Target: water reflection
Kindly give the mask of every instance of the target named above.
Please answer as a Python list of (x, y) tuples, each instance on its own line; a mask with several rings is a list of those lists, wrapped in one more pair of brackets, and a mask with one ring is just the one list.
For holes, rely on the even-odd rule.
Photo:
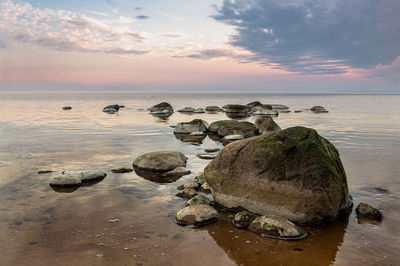
[(184, 174), (180, 175), (172, 175), (174, 176), (167, 175), (164, 173), (149, 171), (141, 169), (134, 167), (134, 170), (137, 175), (147, 180), (157, 183), (169, 183), (174, 182), (181, 178)]
[(296, 241), (288, 241), (262, 237), (256, 234), (243, 230), (238, 229), (233, 226), (229, 217), (225, 213), (222, 217), (219, 222), (199, 229), (200, 230), (207, 230), (209, 234), (215, 241), (237, 265), (320, 265), (330, 265), (334, 263), (339, 249), (343, 242), (349, 218), (343, 217), (333, 223), (312, 229), (309, 235), (304, 239)]
[(95, 180), (87, 182), (82, 182), (79, 186), (75, 186), (65, 187), (56, 186), (49, 184), (53, 191), (60, 193), (71, 193), (77, 190), (81, 187), (89, 187), (99, 183), (104, 180), (105, 176), (104, 177), (100, 177)]
[(149, 113), (153, 116), (160, 119), (161, 120), (168, 120), (169, 118), (173, 113)]
[(250, 115), (246, 113), (226, 113), (226, 116), (229, 118), (239, 120), (245, 120), (250, 117)]
[(200, 144), (202, 144), (204, 139), (208, 136), (206, 135), (196, 135), (184, 134), (180, 134), (174, 133), (175, 138), (183, 142), (192, 142)]

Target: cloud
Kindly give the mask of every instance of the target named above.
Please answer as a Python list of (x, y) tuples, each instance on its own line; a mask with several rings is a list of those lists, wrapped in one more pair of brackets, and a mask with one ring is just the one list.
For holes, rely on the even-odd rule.
[(11, 1), (6, 1), (0, 4), (0, 27), (7, 30), (7, 36), (10, 42), (25, 44), (53, 50), (71, 52), (84, 52), (106, 54), (125, 57), (144, 54), (150, 52), (140, 44), (146, 39), (140, 34), (123, 25), (131, 23), (135, 20), (124, 17), (99, 19), (63, 10), (44, 9), (36, 8), (29, 4)]
[(212, 17), (219, 21), (234, 26), (238, 33), (230, 37), (230, 44), (247, 50), (254, 54), (251, 60), (295, 72), (309, 74), (334, 74), (345, 73), (352, 68), (365, 69), (370, 69), (379, 65), (390, 65), (400, 54), (400, 1), (396, 0), (294, 0), (290, 1), (274, 0), (224, 0), (222, 6), (217, 8), (217, 14)]
[(184, 57), (191, 58), (207, 60), (216, 58), (227, 57), (233, 57), (233, 53), (227, 50), (221, 49), (204, 49), (192, 54), (190, 54)]
[(148, 17), (150, 16), (143, 15), (140, 15), (136, 16), (136, 18), (142, 20), (150, 18)]

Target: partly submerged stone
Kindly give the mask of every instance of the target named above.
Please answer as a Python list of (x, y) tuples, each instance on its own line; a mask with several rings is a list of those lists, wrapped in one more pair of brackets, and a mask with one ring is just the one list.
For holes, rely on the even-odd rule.
[(312, 111), (315, 113), (328, 113), (328, 111), (322, 106), (315, 106), (311, 108), (311, 112)]
[(224, 137), (224, 140), (231, 142), (232, 141), (240, 140), (244, 139), (243, 135), (238, 134), (236, 135), (228, 135)]
[(110, 171), (113, 173), (129, 173), (133, 171), (133, 169), (129, 168), (122, 167), (118, 168), (115, 168)]
[(178, 110), (178, 112), (187, 113), (193, 113), (195, 110), (195, 108), (189, 107), (185, 107), (185, 108)]
[(243, 211), (236, 213), (236, 214), (233, 219), (232, 222), (235, 227), (242, 229), (246, 229), (250, 225), (252, 221), (256, 219), (258, 216), (254, 214), (247, 211)]
[(195, 132), (207, 132), (208, 128), (208, 124), (204, 121), (200, 119), (195, 119), (189, 122), (182, 122), (177, 124), (174, 130), (174, 133), (179, 134), (189, 134)]
[(212, 201), (205, 196), (201, 195), (195, 195), (197, 196), (193, 197), (186, 202), (185, 205), (188, 206), (201, 205), (199, 204), (209, 205), (211, 202)]
[[(278, 111), (274, 110), (270, 109), (272, 108), (267, 108), (263, 106), (256, 106), (258, 107), (254, 107), (251, 111), (252, 115), (264, 115), (273, 116), (277, 116), (279, 115)], [(268, 107), (270, 107), (269, 105)]]
[(70, 106), (65, 106), (61, 108), (64, 110), (70, 110), (73, 108)]
[(216, 154), (208, 153), (203, 153), (201, 154), (197, 154), (196, 156), (201, 159), (211, 160), (215, 158), (217, 156)]
[(282, 109), (289, 109), (289, 107), (285, 105), (279, 104), (267, 104), (269, 105), (273, 108), (271, 109), (277, 109), (275, 110)]
[(205, 113), (205, 110), (202, 108), (198, 108), (194, 110), (194, 113)]
[(196, 226), (200, 226), (212, 223), (218, 221), (219, 215), (215, 209), (208, 205), (201, 204), (199, 205), (195, 205), (186, 207), (182, 209), (176, 213), (175, 218), (176, 222), (180, 225), (186, 226), (191, 225)]
[(79, 187), (82, 183), (82, 182), (79, 176), (75, 174), (67, 173), (61, 173), (57, 174), (50, 178), (49, 185), (53, 187), (67, 188), (72, 187)]
[(184, 184), (181, 185), (176, 188), (179, 190), (183, 190), (187, 188), (194, 189), (195, 189), (195, 190), (199, 188), (200, 186), (197, 182), (193, 181), (192, 182)]
[(191, 188), (184, 188), (184, 189), (176, 194), (176, 196), (183, 198), (189, 199), (197, 195), (197, 193), (195, 189)]
[(218, 136), (222, 137), (230, 135), (241, 135), (245, 137), (250, 137), (256, 135), (257, 130), (255, 125), (250, 122), (245, 121), (241, 122), (234, 120), (222, 120), (211, 123), (208, 129), (211, 133), (217, 134)]
[(357, 206), (356, 211), (356, 213), (358, 218), (365, 218), (373, 220), (381, 221), (382, 219), (382, 213), (377, 209), (373, 207), (366, 203), (361, 203)]
[(207, 148), (203, 150), (206, 152), (209, 153), (219, 152), (220, 150), (220, 148)]
[(271, 117), (267, 116), (265, 117), (260, 117), (257, 119), (255, 124), (259, 134), (263, 135), (266, 134), (271, 134), (280, 131), (281, 129), (274, 121)]
[(162, 111), (162, 112), (166, 111), (170, 113), (173, 113), (174, 111), (173, 107), (168, 103), (167, 102), (164, 102), (157, 104), (148, 109), (151, 112), (157, 112)]
[(228, 104), (222, 107), (225, 109), (226, 113), (246, 113), (251, 110), (250, 109), (248, 106), (236, 104)]
[(162, 151), (158, 152), (153, 152), (147, 153), (137, 157), (133, 162), (133, 167), (142, 170), (158, 172), (167, 172), (172, 170), (178, 167), (185, 167), (187, 159), (184, 154), (180, 152), (170, 151)]
[(319, 135), (315, 130), (303, 127), (293, 127), (268, 135), (250, 138), (227, 145), (205, 169), (204, 174), (207, 182), (211, 187), (214, 199), (218, 203), (229, 208), (241, 207), (257, 214), (273, 214), (282, 216), (294, 222), (303, 223), (317, 223), (336, 218), (340, 213), (348, 211), (352, 204), (348, 190), (346, 175), (337, 150), (331, 143)]
[(192, 172), (184, 167), (178, 167), (172, 170), (162, 174), (163, 177), (181, 177), (185, 175), (187, 175), (191, 173)]
[(207, 106), (205, 109), (206, 112), (221, 112), (222, 110), (223, 109), (217, 106)]
[(288, 220), (282, 217), (271, 215), (266, 215), (259, 217), (252, 221), (247, 229), (258, 234), (271, 237), (290, 238), (296, 239), (297, 238), (302, 238), (304, 234), (301, 229)]

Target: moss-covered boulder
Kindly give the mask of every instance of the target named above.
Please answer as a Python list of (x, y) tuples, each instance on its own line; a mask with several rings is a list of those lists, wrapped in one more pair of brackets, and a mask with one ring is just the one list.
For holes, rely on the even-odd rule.
[(209, 129), (208, 127), (209, 132), (216, 134), (220, 137), (224, 137), (230, 135), (241, 135), (245, 137), (245, 138), (253, 136), (255, 136), (257, 132), (256, 126), (250, 122), (244, 121), (240, 122), (236, 120), (219, 120), (221, 121), (217, 121), (210, 124)]
[(274, 214), (282, 216), (294, 222), (305, 223), (317, 223), (336, 218), (340, 213), (348, 210), (352, 205), (348, 190), (346, 175), (337, 150), (331, 143), (322, 137), (313, 129), (302, 127), (292, 127), (270, 135), (264, 135), (235, 142), (227, 145), (205, 169), (204, 174), (207, 182), (210, 186), (216, 202), (229, 208), (241, 207), (257, 214)]
[(247, 211), (243, 211), (236, 213), (236, 214), (233, 219), (232, 222), (235, 227), (242, 229), (246, 229), (250, 225), (252, 221), (256, 219), (258, 216), (254, 214)]
[(195, 119), (189, 122), (182, 122), (177, 124), (174, 130), (174, 133), (177, 134), (189, 134), (195, 132), (207, 132), (208, 126), (207, 122), (203, 121), (205, 120), (197, 119)]
[(259, 134), (263, 135), (266, 134), (271, 134), (280, 131), (281, 129), (278, 124), (276, 124), (274, 120), (271, 117), (267, 116), (263, 116), (265, 117), (260, 117), (257, 119), (255, 124)]

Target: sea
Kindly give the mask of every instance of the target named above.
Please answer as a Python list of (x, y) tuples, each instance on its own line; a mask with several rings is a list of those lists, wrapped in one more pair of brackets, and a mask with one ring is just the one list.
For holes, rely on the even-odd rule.
[[(400, 265), (400, 128), (400, 95), (223, 93), (75, 92), (0, 92), (0, 265), (248, 265)], [(222, 212), (219, 222), (198, 228), (188, 228), (177, 225), (174, 219), (175, 212), (185, 206), (185, 200), (175, 196), (179, 185), (190, 182), (210, 161), (196, 157), (206, 148), (223, 148), (222, 144), (207, 137), (197, 142), (187, 142), (175, 137), (171, 126), (197, 118), (210, 122), (229, 118), (223, 113), (186, 114), (177, 112), (165, 119), (152, 116), (146, 109), (160, 102), (169, 102), (176, 111), (187, 106), (201, 108), (211, 105), (246, 104), (254, 100), (267, 104), (284, 104), (290, 108), (291, 113), (281, 113), (273, 119), (283, 129), (295, 126), (311, 127), (337, 147), (346, 172), (349, 188), (354, 204), (351, 214), (328, 224), (313, 227), (306, 238), (294, 242), (264, 237), (234, 227), (231, 222), (232, 213)], [(132, 168), (132, 162), (138, 156), (149, 151), (181, 151), (188, 159), (187, 167), (192, 173), (170, 183), (157, 183), (139, 176), (134, 172), (122, 174), (111, 173), (111, 169), (121, 167)], [(49, 185), (49, 180), (54, 173), (37, 174), (45, 170), (59, 171), (68, 170), (102, 170), (108, 174), (101, 182), (84, 186), (68, 193), (53, 190)], [(361, 201), (381, 209), (384, 219), (379, 223), (356, 218), (355, 208)], [(103, 107), (112, 104), (124, 105), (116, 115), (102, 112)], [(323, 106), (330, 112), (317, 114), (308, 110), (315, 105)], [(256, 118), (251, 116), (240, 118), (254, 123)], [(62, 110), (65, 105), (71, 106), (72, 110)]]

